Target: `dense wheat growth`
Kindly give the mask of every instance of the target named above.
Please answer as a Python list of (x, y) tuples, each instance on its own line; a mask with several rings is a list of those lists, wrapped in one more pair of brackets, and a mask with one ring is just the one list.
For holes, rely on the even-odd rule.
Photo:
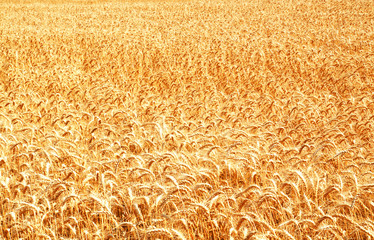
[(0, 8), (0, 238), (11, 239), (307, 239), (374, 239), (374, 6), (372, 0), (313, 0), (155, 1), (103, 2), (30, 0), (19, 3), (4, 0)]

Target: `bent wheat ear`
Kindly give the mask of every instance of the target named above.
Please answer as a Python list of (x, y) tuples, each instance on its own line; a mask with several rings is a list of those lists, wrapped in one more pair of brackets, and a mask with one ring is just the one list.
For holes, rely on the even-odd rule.
[(146, 232), (146, 236), (151, 237), (161, 236), (167, 239), (173, 239), (173, 236), (168, 230), (164, 229), (151, 229), (153, 230), (149, 230)]

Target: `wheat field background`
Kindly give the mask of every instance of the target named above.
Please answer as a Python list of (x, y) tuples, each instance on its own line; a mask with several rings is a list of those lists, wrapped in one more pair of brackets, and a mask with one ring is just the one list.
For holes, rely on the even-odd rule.
[(113, 2), (95, 1), (8, 1), (0, 2), (0, 238), (9, 239), (374, 239), (374, 6), (371, 0), (324, 0), (144, 1)]

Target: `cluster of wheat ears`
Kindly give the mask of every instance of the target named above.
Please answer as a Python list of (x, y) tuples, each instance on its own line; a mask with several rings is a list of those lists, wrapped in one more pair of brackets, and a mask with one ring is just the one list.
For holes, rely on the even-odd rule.
[(311, 0), (157, 1), (103, 2), (30, 0), (17, 3), (8, 0), (0, 2), (0, 238), (11, 239), (299, 239), (374, 239), (374, 6), (371, 0)]

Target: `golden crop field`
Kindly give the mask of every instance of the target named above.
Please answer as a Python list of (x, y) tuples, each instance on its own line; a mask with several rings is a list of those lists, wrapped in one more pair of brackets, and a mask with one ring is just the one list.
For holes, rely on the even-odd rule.
[(106, 1), (7, 0), (0, 3), (0, 239), (346, 239), (374, 239), (374, 5), (372, 0), (321, 0), (145, 1)]

